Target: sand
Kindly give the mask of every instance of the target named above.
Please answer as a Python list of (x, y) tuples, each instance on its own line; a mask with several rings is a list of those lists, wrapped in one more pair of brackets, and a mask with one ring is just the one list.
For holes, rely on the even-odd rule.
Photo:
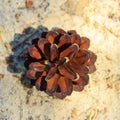
[[(26, 8), (25, 0), (0, 0), (0, 66), (0, 120), (120, 120), (120, 49), (120, 1), (118, 0), (79, 0), (40, 0), (33, 0), (33, 4), (32, 8)], [(74, 92), (69, 96), (62, 100), (48, 95), (44, 92), (40, 91), (37, 91), (35, 87), (31, 88), (24, 86), (29, 81), (22, 81), (23, 83), (21, 85), (21, 77), (25, 70), (23, 65), (22, 60), (16, 62), (11, 59), (9, 61), (5, 60), (11, 56), (15, 59), (23, 52), (30, 43), (24, 41), (21, 48), (21, 44), (17, 46), (17, 49), (12, 50), (13, 47), (22, 40), (23, 40), (27, 37), (33, 38), (38, 35), (38, 33), (32, 34), (37, 28), (40, 34), (43, 30), (50, 30), (55, 27), (59, 27), (66, 30), (75, 30), (82, 36), (86, 36), (91, 40), (91, 44), (90, 49), (98, 56), (97, 60), (95, 64), (97, 68), (96, 72), (90, 75), (90, 79), (89, 83), (82, 92)], [(26, 36), (22, 36), (22, 33), (25, 28), (31, 27), (28, 32)], [(14, 41), (16, 41), (13, 45), (11, 48), (11, 44)], [(43, 27), (37, 27), (41, 25)]]

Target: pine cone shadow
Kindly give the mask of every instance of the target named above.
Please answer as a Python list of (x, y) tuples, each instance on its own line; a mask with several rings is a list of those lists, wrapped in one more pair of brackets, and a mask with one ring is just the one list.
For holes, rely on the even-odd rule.
[(32, 28), (34, 27), (29, 27), (25, 29), (24, 29), (22, 34), (16, 33), (15, 32), (14, 39), (14, 40), (10, 42), (10, 44), (12, 48), (12, 54), (6, 57), (6, 60), (8, 64), (7, 69), (10, 72), (16, 74), (21, 74), (21, 83), (25, 86), (32, 87), (34, 84), (34, 82), (29, 80), (26, 75), (26, 69), (24, 65), (25, 59), (27, 54), (28, 46), (31, 44), (32, 40), (37, 38), (42, 35), (40, 34), (49, 30), (44, 26), (40, 25), (42, 26), (40, 26), (36, 29)]

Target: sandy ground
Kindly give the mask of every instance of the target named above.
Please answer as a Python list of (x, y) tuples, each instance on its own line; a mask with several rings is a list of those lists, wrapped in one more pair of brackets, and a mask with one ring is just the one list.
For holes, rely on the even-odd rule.
[[(0, 0), (0, 65), (0, 120), (120, 120), (120, 49), (120, 0), (75, 0), (40, 0), (34, 0), (33, 8), (27, 9), (24, 0)], [(31, 88), (25, 87), (21, 82), (22, 69), (24, 72), (24, 68), (21, 62), (17, 61), (17, 66), (12, 60), (6, 61), (6, 57), (7, 58), (12, 55), (14, 57), (19, 56), (21, 51), (13, 50), (10, 44), (13, 41), (17, 41), (16, 43), (26, 38), (26, 36), (21, 38), (22, 33), (25, 28), (32, 27), (32, 32), (28, 31), (28, 36), (31, 35), (40, 25), (44, 26), (38, 30), (41, 32), (46, 26), (49, 30), (55, 27), (59, 27), (68, 30), (73, 29), (77, 31), (80, 35), (88, 37), (91, 41), (91, 45), (90, 50), (97, 54), (98, 59), (96, 63), (97, 71), (90, 75), (90, 79), (89, 83), (82, 92), (73, 92), (71, 96), (69, 96), (62, 100), (49, 96), (45, 92), (37, 91), (35, 87)], [(18, 48), (22, 49), (19, 44)], [(22, 43), (24, 44), (28, 44), (30, 43)]]

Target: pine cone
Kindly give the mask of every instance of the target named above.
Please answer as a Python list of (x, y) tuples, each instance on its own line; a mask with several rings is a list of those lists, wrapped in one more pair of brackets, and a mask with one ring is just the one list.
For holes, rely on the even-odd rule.
[(73, 90), (78, 91), (79, 91), (83, 90), (84, 86), (88, 84), (89, 78), (88, 74), (93, 73), (96, 69), (94, 65), (94, 61), (95, 62), (97, 57), (96, 56), (93, 52), (89, 51), (88, 48), (90, 44), (90, 40), (89, 39), (85, 37), (81, 37), (77, 34), (75, 30), (71, 30), (66, 32), (65, 31), (61, 29), (57, 29), (57, 30), (47, 32), (43, 32), (39, 39), (38, 38), (32, 41), (32, 45), (28, 47), (28, 52), (29, 56), (27, 58), (25, 62), (25, 65), (28, 70), (27, 72), (27, 76), (35, 82), (35, 85), (38, 90), (44, 90), (47, 94), (55, 96), (62, 99), (63, 98), (71, 94)]

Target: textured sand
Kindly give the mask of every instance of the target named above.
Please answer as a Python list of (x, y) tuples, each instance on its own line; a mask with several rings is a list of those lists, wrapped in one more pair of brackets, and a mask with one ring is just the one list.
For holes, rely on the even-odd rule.
[[(120, 120), (120, 49), (120, 1), (118, 0), (81, 0), (41, 0), (34, 0), (33, 8), (29, 9), (26, 8), (24, 0), (0, 0), (0, 65), (0, 120)], [(9, 70), (8, 64), (5, 59), (12, 54), (14, 54), (11, 48), (9, 43), (15, 39), (16, 34), (21, 34), (24, 29), (31, 26), (36, 29), (40, 25), (46, 27), (50, 30), (54, 27), (58, 27), (62, 28), (66, 30), (74, 29), (82, 36), (88, 37), (91, 41), (91, 45), (90, 50), (97, 54), (98, 58), (96, 63), (97, 71), (90, 75), (90, 79), (89, 83), (82, 92), (73, 92), (71, 96), (69, 96), (62, 100), (49, 96), (43, 92), (38, 91), (34, 88), (29, 89), (25, 87), (21, 84), (21, 72), (17, 73)], [(11, 61), (9, 61), (11, 66), (12, 66), (14, 70), (14, 63)]]

